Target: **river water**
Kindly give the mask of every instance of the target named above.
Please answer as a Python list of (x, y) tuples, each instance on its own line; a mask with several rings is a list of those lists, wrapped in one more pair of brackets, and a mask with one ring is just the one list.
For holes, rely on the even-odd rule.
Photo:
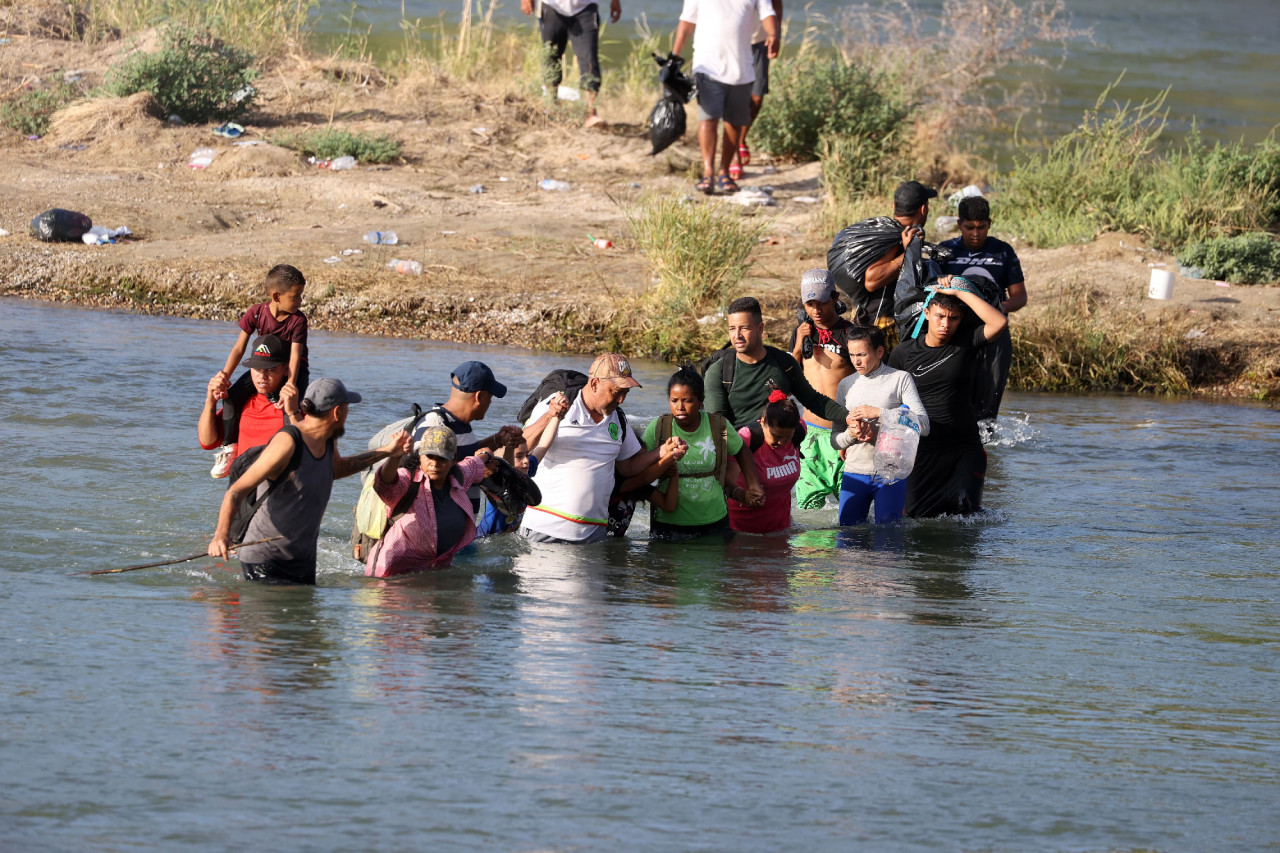
[[(1280, 121), (1280, 10), (1274, 0), (1129, 0), (1063, 0), (1075, 28), (1092, 30), (1092, 38), (1073, 41), (1060, 68), (1009, 67), (999, 82), (1035, 81), (1046, 97), (1020, 127), (1021, 136), (1056, 135), (1079, 124), (1084, 110), (1092, 107), (1104, 88), (1124, 76), (1111, 98), (1139, 102), (1170, 88), (1168, 137), (1177, 138), (1190, 129), (1193, 119), (1208, 140), (1257, 142), (1272, 132)], [(490, 0), (362, 0), (356, 3), (321, 0), (316, 28), (323, 34), (350, 32), (369, 35), (371, 46), (389, 48), (403, 45), (401, 17), (456, 23), (466, 1), (487, 10)], [(643, 17), (656, 33), (673, 33), (682, 5), (676, 0), (660, 4), (623, 0), (623, 20), (602, 34), (606, 65), (623, 57), (636, 28), (633, 21)], [(839, 32), (843, 0), (813, 0), (807, 3), (786, 3), (785, 10), (796, 45), (807, 21), (816, 25), (824, 36)], [(495, 0), (495, 18), (506, 25), (525, 21), (515, 0)], [(915, 14), (942, 20), (943, 0), (908, 0)], [(893, 0), (871, 0), (872, 7), (897, 8)], [(1046, 59), (1062, 60), (1061, 50), (1044, 52)], [(1012, 132), (1006, 127), (989, 140)]]
[[(338, 482), (324, 526), (318, 588), (254, 587), (212, 561), (97, 578), (72, 573), (192, 554), (205, 548), (222, 490), (194, 436), (204, 385), (233, 341), (231, 325), (79, 310), (0, 300), (0, 591), (5, 661), (0, 667), (1, 848), (8, 850), (445, 849), (846, 850), (857, 844), (873, 849), (1249, 850), (1280, 845), (1280, 619), (1275, 608), (1280, 571), (1280, 414), (1261, 408), (1134, 398), (1011, 395), (992, 457), (985, 519), (968, 523), (941, 520), (889, 529), (829, 530), (834, 511), (805, 513), (789, 538), (739, 537), (730, 544), (649, 545), (639, 522), (630, 539), (593, 547), (529, 546), (511, 536), (488, 541), (449, 571), (392, 582), (368, 581), (344, 554), (357, 482)], [(368, 397), (351, 411), (347, 453), (412, 401), (433, 402), (456, 362), (481, 356), (512, 389), (485, 424), (508, 420), (541, 374), (554, 366), (586, 366), (582, 358), (315, 333), (313, 376), (337, 375)], [(627, 409), (638, 422), (659, 412), (667, 366), (645, 363)]]

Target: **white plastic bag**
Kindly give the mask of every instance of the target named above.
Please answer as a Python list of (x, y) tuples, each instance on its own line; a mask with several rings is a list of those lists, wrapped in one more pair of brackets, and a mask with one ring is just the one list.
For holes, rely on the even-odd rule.
[(875, 478), (887, 484), (891, 484), (905, 478), (913, 469), (919, 442), (919, 423), (905, 405), (900, 408), (884, 411), (880, 418), (874, 452)]

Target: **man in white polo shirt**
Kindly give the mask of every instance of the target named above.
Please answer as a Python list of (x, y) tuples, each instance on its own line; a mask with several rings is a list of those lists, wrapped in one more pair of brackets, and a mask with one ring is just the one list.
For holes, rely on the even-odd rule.
[[(738, 186), (728, 172), (746, 128), (751, 124), (751, 97), (754, 74), (751, 45), (757, 21), (764, 27), (766, 55), (770, 60), (778, 56), (779, 32), (772, 0), (684, 0), (673, 48), (673, 54), (680, 55), (689, 37), (693, 34), (693, 69), (698, 95), (698, 138), (703, 161), (702, 179), (696, 187), (706, 194), (737, 192)], [(725, 143), (717, 166), (716, 152), (721, 118), (725, 124)]]
[[(555, 95), (562, 79), (562, 62), (567, 44), (571, 41), (578, 63), (581, 87), (586, 93), (588, 112), (585, 127), (593, 127), (604, 123), (596, 113), (595, 102), (600, 86), (601, 74), (599, 59), (599, 9), (596, 0), (521, 0), (521, 8), (525, 15), (538, 15), (540, 31), (544, 49), (544, 84), (551, 95)], [(621, 17), (620, 0), (610, 0), (610, 23), (616, 23)]]
[[(588, 378), (561, 421), (553, 442), (540, 462), (534, 480), (543, 495), (543, 503), (528, 507), (519, 533), (532, 541), (579, 544), (603, 541), (607, 535), (609, 501), (616, 474), (624, 479), (637, 475), (657, 478), (660, 449), (645, 451), (620, 409), (630, 389), (641, 385), (634, 379), (627, 359), (618, 353), (597, 356), (588, 373)], [(553, 395), (541, 401), (530, 415), (530, 424), (536, 424), (548, 408)], [(525, 434), (530, 445), (536, 444), (540, 435)]]

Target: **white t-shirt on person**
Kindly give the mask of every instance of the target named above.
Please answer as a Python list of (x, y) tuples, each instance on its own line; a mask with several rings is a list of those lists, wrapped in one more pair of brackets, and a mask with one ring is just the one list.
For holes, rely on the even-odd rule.
[[(583, 541), (607, 525), (609, 498), (613, 489), (615, 464), (642, 451), (642, 446), (632, 430), (623, 426), (616, 411), (597, 424), (586, 408), (580, 392), (561, 421), (554, 441), (542, 459), (533, 478), (542, 494), (543, 503), (527, 508), (521, 528), (566, 541)], [(548, 410), (549, 396), (533, 410), (529, 420), (537, 420)]]
[(598, 0), (541, 0), (542, 5), (549, 7), (554, 10), (567, 17), (573, 17), (588, 7), (596, 3)]
[(685, 0), (679, 20), (696, 25), (693, 42), (693, 72), (703, 74), (725, 85), (740, 85), (755, 82), (751, 51), (752, 39), (756, 27), (764, 18), (775, 16), (771, 0)]

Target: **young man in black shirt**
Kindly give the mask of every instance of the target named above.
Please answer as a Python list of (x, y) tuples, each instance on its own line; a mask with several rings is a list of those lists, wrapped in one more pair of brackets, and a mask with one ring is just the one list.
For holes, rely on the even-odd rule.
[[(951, 514), (969, 514), (981, 510), (981, 495), (987, 459), (980, 440), (978, 426), (971, 400), (975, 361), (981, 349), (1003, 332), (1008, 322), (1004, 314), (975, 293), (948, 288), (951, 278), (945, 275), (938, 282), (940, 286), (925, 312), (928, 328), (924, 336), (902, 342), (890, 356), (889, 365), (912, 374), (931, 424), (929, 435), (921, 438), (914, 468), (908, 478), (905, 514), (914, 518)], [(982, 324), (970, 334), (958, 334), (967, 305)]]

